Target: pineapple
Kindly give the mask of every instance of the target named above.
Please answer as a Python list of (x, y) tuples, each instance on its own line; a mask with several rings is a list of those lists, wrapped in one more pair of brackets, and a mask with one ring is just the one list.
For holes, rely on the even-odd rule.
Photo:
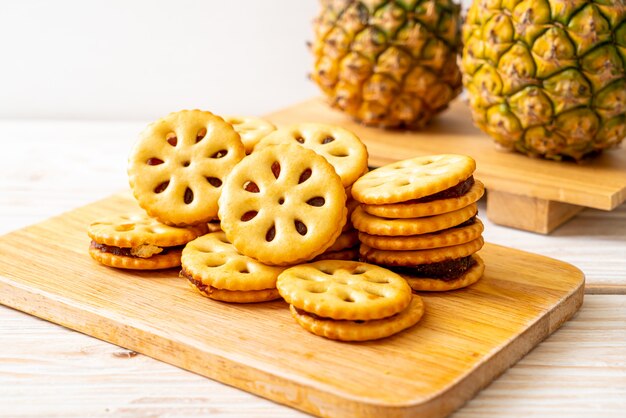
[(463, 81), (468, 93), (475, 123), (504, 147), (530, 155), (557, 160), (569, 159), (578, 161), (620, 143), (626, 135), (626, 0), (475, 0), (471, 6), (463, 30), (464, 47), (462, 61)]
[(421, 128), (430, 121), (433, 116), (446, 108), (449, 102), (459, 94), (461, 87), (461, 74), (456, 62), (460, 39), (460, 7), (451, 0), (321, 0), (321, 12), (314, 22), (315, 38), (312, 48), (315, 59), (315, 66), (311, 77), (328, 97), (332, 106), (340, 109), (366, 125), (390, 128)]

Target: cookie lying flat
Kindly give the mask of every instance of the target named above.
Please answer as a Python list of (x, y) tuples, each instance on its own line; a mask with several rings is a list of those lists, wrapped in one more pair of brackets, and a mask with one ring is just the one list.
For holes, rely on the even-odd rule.
[(419, 296), (412, 296), (410, 288), (402, 277), (384, 268), (359, 262), (327, 260), (292, 267), (284, 271), (278, 278), (277, 286), (281, 295), (290, 305), (292, 315), (301, 326), (312, 333), (328, 338), (345, 341), (362, 341), (383, 338), (401, 331), (417, 323), (423, 314), (423, 305)]
[(340, 179), (332, 167), (323, 157), (308, 149), (295, 145), (284, 144), (264, 148), (251, 154), (235, 167), (224, 185), (219, 203), (220, 207), (219, 216), (222, 228), (237, 250), (243, 254), (270, 265), (289, 265), (311, 259), (325, 251), (337, 239), (346, 221), (346, 195)]
[(451, 154), (438, 155), (421, 157), (401, 161), (378, 168), (365, 174), (355, 182), (352, 188), (352, 196), (361, 203), (373, 205), (377, 205), (404, 202), (435, 194), (455, 186), (464, 181), (471, 176), (475, 169), (475, 162), (470, 156)]
[(302, 123), (279, 129), (273, 132), (260, 141), (254, 151), (260, 150), (270, 145), (285, 144), (297, 144), (312, 150), (321, 155), (333, 166), (346, 188), (352, 185), (367, 169), (368, 152), (365, 146), (357, 136), (348, 130), (337, 126), (314, 123)]
[(182, 260), (182, 267), (185, 273), (204, 284), (220, 289), (235, 291), (261, 290), (275, 288), (278, 275), (283, 271), (285, 267), (269, 266), (261, 263), (256, 260), (239, 253), (222, 231), (207, 234), (188, 243), (183, 251)]
[(103, 219), (92, 223), (88, 228), (88, 234), (92, 240), (89, 251), (92, 258), (107, 266), (120, 268), (145, 270), (169, 268), (179, 266), (183, 245), (207, 232), (207, 225), (202, 225), (179, 228), (166, 225), (144, 214), (129, 214)]
[[(458, 210), (478, 201), (484, 195), (484, 185), (471, 176), (457, 185), (436, 194), (422, 198), (400, 203), (379, 205), (362, 205), (364, 211), (374, 216), (386, 218), (413, 218), (431, 216)], [(437, 197), (439, 196), (452, 196), (450, 197)]]
[(407, 308), (411, 298), (410, 288), (402, 277), (384, 268), (368, 264), (348, 261), (327, 260), (299, 265), (289, 268), (278, 276), (277, 287), (282, 297), (297, 308), (316, 315), (333, 319), (362, 320), (381, 319), (395, 314)]
[(459, 225), (467, 221), (476, 215), (478, 210), (477, 206), (475, 203), (455, 211), (427, 217), (404, 219), (389, 219), (376, 217), (365, 212), (361, 206), (357, 207), (352, 215), (352, 222), (355, 228), (360, 231), (371, 235), (394, 236), (405, 236), (429, 233), (446, 229)]
[(263, 138), (276, 129), (275, 126), (268, 121), (257, 117), (245, 116), (237, 116), (232, 115), (223, 117), (226, 122), (232, 125), (235, 130), (240, 136), (243, 144), (245, 148), (246, 154), (250, 154), (253, 150), (256, 144)]
[(374, 249), (362, 244), (360, 248), (360, 254), (361, 258), (368, 262), (386, 266), (413, 266), (423, 264), (435, 263), (469, 256), (480, 250), (484, 244), (484, 240), (482, 236), (469, 242), (452, 246), (420, 250), (406, 251), (391, 251)]
[(237, 132), (221, 118), (209, 112), (197, 110), (185, 110), (173, 113), (151, 124), (142, 132), (129, 157), (128, 175), (131, 188), (140, 206), (152, 216), (167, 224), (174, 225), (189, 225), (205, 223), (216, 217), (218, 210), (218, 201), (224, 181), (232, 169), (245, 155), (244, 147)]
[(457, 226), (433, 233), (408, 236), (388, 236), (370, 235), (359, 231), (358, 239), (364, 244), (372, 248), (383, 250), (397, 251), (418, 250), (452, 246), (465, 243), (476, 239), (480, 237), (484, 229), (484, 225), (476, 216)]

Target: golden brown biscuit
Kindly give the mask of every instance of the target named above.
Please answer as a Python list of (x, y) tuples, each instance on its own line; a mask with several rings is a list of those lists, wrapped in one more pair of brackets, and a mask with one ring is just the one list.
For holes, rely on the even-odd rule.
[(246, 154), (250, 154), (253, 150), (255, 145), (263, 138), (276, 129), (274, 125), (268, 121), (257, 117), (245, 116), (239, 116), (232, 115), (223, 117), (226, 122), (232, 125), (235, 130), (240, 136), (243, 144), (245, 148)]
[(90, 245), (89, 254), (98, 262), (113, 267), (131, 269), (158, 269), (174, 267), (180, 265), (181, 250), (183, 245), (208, 231), (206, 225), (191, 226), (182, 228), (169, 226), (161, 223), (143, 213), (135, 213), (110, 217), (99, 220), (89, 225), (87, 233), (92, 240)]
[(325, 159), (309, 149), (294, 145), (275, 145), (255, 152), (246, 158), (234, 169), (224, 185), (220, 203), (219, 217), (224, 231), (237, 250), (266, 264), (277, 265), (288, 265), (311, 259), (325, 251), (338, 237), (346, 220), (346, 195), (340, 179), (332, 167)]
[(358, 235), (358, 231), (354, 230), (343, 232), (336, 240), (325, 252), (334, 252), (344, 250), (351, 247), (355, 246), (359, 242)]
[(411, 296), (410, 288), (402, 277), (384, 268), (360, 262), (333, 260), (324, 260), (292, 267), (281, 273), (277, 281), (277, 287), (282, 297), (289, 303), (302, 310), (323, 317), (335, 319), (366, 320), (385, 318), (404, 310), (410, 302)]
[(283, 271), (285, 267), (268, 266), (250, 257), (240, 254), (228, 240), (224, 232), (215, 232), (200, 237), (188, 243), (182, 253), (182, 266), (184, 274), (203, 284), (213, 288), (234, 291), (249, 291), (275, 288), (278, 275)]
[(130, 185), (139, 204), (150, 215), (167, 224), (174, 225), (189, 225), (205, 223), (217, 216), (218, 208), (217, 204), (223, 183), (232, 169), (245, 155), (244, 147), (238, 135), (229, 123), (209, 112), (197, 110), (185, 110), (173, 113), (151, 124), (142, 132), (129, 157), (128, 173)]
[(454, 211), (460, 209), (478, 201), (484, 195), (484, 186), (481, 182), (476, 180), (468, 192), (459, 197), (435, 200), (421, 203), (413, 201), (392, 204), (376, 205), (362, 205), (364, 211), (370, 214), (378, 217), (395, 219), (400, 218), (414, 218), (430, 216)]
[(371, 171), (364, 175), (355, 182), (352, 189), (352, 196), (361, 203), (376, 205), (395, 203), (416, 199), (433, 194), (454, 186), (470, 177), (475, 169), (475, 161), (470, 157), (464, 155), (448, 154), (419, 157), (390, 164)]
[(366, 147), (354, 133), (338, 126), (315, 123), (301, 123), (276, 130), (261, 140), (255, 148), (255, 151), (271, 145), (284, 144), (297, 144), (312, 150), (321, 155), (332, 165), (342, 181), (344, 187), (349, 187), (356, 181), (367, 168), (368, 153)]
[(386, 266), (412, 266), (416, 265), (440, 262), (459, 258), (469, 256), (480, 250), (484, 244), (484, 238), (480, 237), (469, 242), (457, 245), (445, 247), (410, 251), (392, 251), (373, 249), (364, 244), (360, 245), (360, 256), (364, 261)]
[(352, 215), (352, 222), (355, 228), (360, 231), (371, 235), (394, 236), (405, 236), (429, 233), (446, 229), (462, 224), (477, 214), (478, 209), (475, 203), (455, 211), (427, 217), (404, 219), (391, 219), (381, 218), (368, 214), (359, 206)]
[(423, 317), (424, 307), (422, 300), (419, 296), (413, 295), (410, 304), (402, 311), (390, 317), (367, 321), (335, 320), (312, 315), (291, 305), (290, 310), (295, 320), (306, 330), (316, 335), (335, 340), (346, 341), (366, 341), (384, 338), (393, 335), (414, 325)]
[(474, 218), (474, 223), (465, 226), (449, 228), (435, 233), (407, 236), (386, 236), (370, 235), (365, 233), (359, 232), (358, 238), (364, 244), (372, 248), (383, 250), (397, 251), (418, 250), (451, 246), (465, 243), (476, 239), (480, 237), (484, 229), (483, 223), (478, 218)]

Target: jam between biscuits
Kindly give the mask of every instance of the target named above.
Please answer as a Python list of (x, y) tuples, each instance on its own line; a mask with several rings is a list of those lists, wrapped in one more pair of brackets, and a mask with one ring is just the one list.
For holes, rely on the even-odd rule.
[(423, 264), (412, 266), (386, 266), (391, 270), (399, 274), (407, 275), (420, 278), (431, 278), (446, 281), (454, 280), (460, 277), (476, 263), (472, 256), (468, 256), (436, 263)]
[(475, 182), (473, 176), (471, 176), (466, 179), (460, 182), (454, 186), (434, 194), (417, 199), (415, 199), (405, 202), (410, 204), (431, 202), (437, 200), (445, 199), (456, 198), (460, 197), (464, 195), (471, 189)]
[[(132, 254), (133, 248), (125, 248), (96, 243), (93, 239), (90, 244), (90, 248), (96, 249), (103, 252), (109, 253), (118, 256), (122, 256), (136, 258), (149, 258), (147, 257), (140, 257), (136, 255)], [(184, 245), (179, 246), (165, 247), (158, 247), (163, 249), (161, 251), (152, 255), (167, 255), (170, 251), (181, 250), (186, 246)]]

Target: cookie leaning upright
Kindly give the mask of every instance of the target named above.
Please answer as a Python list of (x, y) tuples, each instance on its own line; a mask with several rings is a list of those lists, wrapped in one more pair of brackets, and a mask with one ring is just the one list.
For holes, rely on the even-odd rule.
[(161, 269), (175, 267), (181, 265), (181, 252), (184, 245), (207, 232), (206, 225), (191, 226), (179, 228), (166, 225), (142, 213), (122, 215), (101, 219), (89, 225), (88, 230), (88, 236), (92, 239), (89, 251), (92, 258), (105, 265), (118, 268), (145, 270)]
[(482, 248), (484, 242), (482, 237), (483, 225), (476, 217), (477, 211), (476, 201), (484, 194), (483, 184), (473, 178), (475, 163), (469, 156), (446, 154), (410, 159), (379, 168), (365, 175), (353, 185), (353, 196), (362, 203), (352, 214), (352, 221), (359, 234), (361, 258), (365, 261), (385, 266), (405, 277), (413, 289), (424, 291), (445, 291), (467, 286), (478, 280), (483, 275), (484, 263), (476, 253)]
[(345, 189), (349, 187), (367, 170), (368, 153), (365, 146), (357, 136), (348, 130), (338, 126), (315, 123), (302, 123), (278, 129), (265, 137), (255, 146), (255, 152), (271, 145), (284, 144), (295, 144), (312, 150), (322, 156), (332, 165), (339, 176)]
[(267, 147), (251, 154), (235, 167), (225, 182), (219, 202), (219, 216), (223, 231), (239, 252), (269, 265), (287, 265), (309, 260), (325, 251), (338, 237), (346, 220), (346, 194), (340, 179), (333, 168), (324, 158), (312, 151), (296, 145), (284, 144)]
[(216, 217), (218, 209), (217, 204), (223, 184), (231, 170), (246, 154), (238, 133), (221, 118), (207, 111), (193, 110), (183, 110), (169, 115), (149, 125), (141, 134), (130, 154), (128, 167), (129, 183), (140, 206), (150, 215), (167, 224), (180, 226), (204, 223)]

